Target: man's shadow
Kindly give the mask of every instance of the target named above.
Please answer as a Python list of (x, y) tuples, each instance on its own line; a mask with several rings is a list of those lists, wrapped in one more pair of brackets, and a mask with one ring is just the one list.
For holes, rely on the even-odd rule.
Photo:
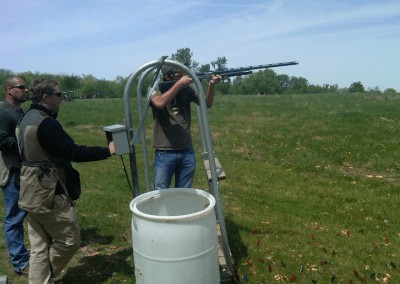
[(114, 238), (113, 236), (105, 236), (97, 234), (96, 229), (91, 228), (81, 230), (82, 239), (82, 243), (80, 251), (84, 251), (86, 256), (80, 259), (79, 263), (67, 268), (62, 277), (55, 282), (67, 284), (74, 283), (94, 284), (103, 283), (117, 275), (124, 275), (124, 278), (129, 277), (134, 283), (134, 271), (132, 259), (133, 259), (133, 251), (131, 245), (118, 248), (115, 248), (115, 253), (104, 253), (102, 248), (102, 253), (97, 253), (95, 249), (91, 250), (86, 250), (88, 244), (93, 243), (104, 245), (111, 245)]

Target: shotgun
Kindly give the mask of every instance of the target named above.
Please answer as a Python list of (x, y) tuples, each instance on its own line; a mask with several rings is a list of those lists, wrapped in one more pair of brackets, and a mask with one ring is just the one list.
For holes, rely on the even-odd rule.
[[(219, 71), (211, 71), (196, 73), (196, 76), (201, 80), (210, 80), (213, 75), (218, 75), (222, 76), (222, 78), (242, 76), (245, 75), (249, 75), (253, 73), (252, 70), (271, 68), (278, 67), (296, 65), (299, 63), (296, 61), (289, 61), (291, 62), (274, 63), (270, 64), (258, 65), (243, 67), (227, 69)], [(159, 89), (161, 93), (168, 91), (176, 82), (176, 80), (171, 80), (167, 81), (159, 82)]]

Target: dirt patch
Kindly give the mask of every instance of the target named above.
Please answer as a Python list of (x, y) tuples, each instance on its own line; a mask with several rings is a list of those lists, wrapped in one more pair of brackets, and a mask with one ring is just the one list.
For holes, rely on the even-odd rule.
[(400, 185), (400, 183), (394, 176), (387, 173), (372, 172), (372, 171), (362, 168), (356, 166), (349, 163), (346, 163), (339, 168), (339, 172), (340, 172), (346, 176), (353, 177), (357, 177), (365, 179), (372, 179), (385, 181), (391, 183), (391, 184)]

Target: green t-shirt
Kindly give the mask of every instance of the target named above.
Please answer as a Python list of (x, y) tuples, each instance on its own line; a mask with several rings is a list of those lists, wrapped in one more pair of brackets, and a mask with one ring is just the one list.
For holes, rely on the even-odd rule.
[(198, 105), (198, 98), (193, 88), (187, 87), (178, 92), (174, 99), (163, 109), (158, 109), (152, 105), (153, 117), (153, 123), (152, 146), (157, 149), (162, 150), (184, 150), (192, 147), (192, 141), (190, 128), (191, 124), (191, 110), (190, 103), (194, 102)]

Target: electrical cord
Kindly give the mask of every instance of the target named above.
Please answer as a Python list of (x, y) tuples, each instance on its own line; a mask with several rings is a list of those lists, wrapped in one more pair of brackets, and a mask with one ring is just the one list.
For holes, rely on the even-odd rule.
[(134, 194), (132, 186), (130, 182), (126, 167), (124, 162), (123, 155), (120, 155), (124, 170), (125, 174), (128, 184), (129, 187), (134, 197)]

